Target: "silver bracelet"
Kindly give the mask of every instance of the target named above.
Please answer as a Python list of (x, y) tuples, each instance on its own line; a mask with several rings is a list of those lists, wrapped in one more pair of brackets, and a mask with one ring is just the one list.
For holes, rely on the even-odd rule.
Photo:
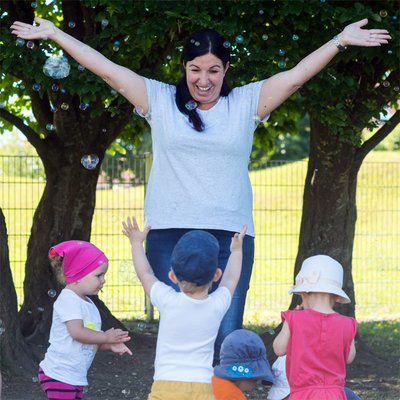
[(337, 47), (340, 52), (343, 52), (347, 50), (347, 46), (342, 46), (340, 43), (340, 41), (338, 35), (335, 35), (332, 40), (335, 46)]

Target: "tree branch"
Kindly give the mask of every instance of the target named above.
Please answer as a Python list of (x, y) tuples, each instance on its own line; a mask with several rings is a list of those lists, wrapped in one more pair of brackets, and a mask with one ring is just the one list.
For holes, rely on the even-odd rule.
[(363, 144), (357, 151), (356, 159), (360, 160), (364, 159), (367, 154), (372, 150), (384, 139), (390, 134), (400, 121), (400, 110), (397, 110), (395, 114), (369, 139), (363, 143)]
[(39, 136), (32, 128), (27, 125), (25, 125), (22, 119), (18, 117), (4, 109), (0, 109), (0, 118), (1, 118), (10, 123), (20, 130), (21, 132), (33, 146), (37, 149), (42, 149), (43, 144)]

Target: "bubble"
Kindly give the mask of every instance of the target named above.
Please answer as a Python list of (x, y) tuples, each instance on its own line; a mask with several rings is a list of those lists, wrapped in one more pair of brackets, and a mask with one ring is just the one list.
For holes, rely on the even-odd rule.
[(244, 42), (244, 37), (241, 35), (237, 35), (235, 39), (236, 43), (241, 44)]
[(190, 41), (190, 43), (194, 44), (195, 40), (192, 38)]
[(169, 54), (168, 56), (167, 54), (166, 59), (170, 61), (172, 58)]
[(55, 126), (53, 124), (49, 123), (46, 125), (46, 129), (50, 131), (55, 131)]
[(138, 322), (138, 326), (137, 324), (139, 330), (142, 331), (144, 331), (146, 328), (146, 324), (144, 322), (140, 322), (139, 324)]
[(31, 5), (32, 8), (36, 8), (37, 7), (37, 3), (36, 2), (32, 2)]
[(259, 15), (263, 15), (264, 14), (264, 10), (260, 9), (259, 11)]
[(394, 21), (397, 21), (397, 17), (398, 16), (394, 15), (390, 18)]
[(231, 45), (229, 41), (225, 41), (224, 40), (223, 45), (225, 48), (230, 48)]
[(85, 168), (89, 170), (94, 170), (99, 162), (99, 159), (97, 155), (93, 154), (91, 155), (84, 155), (81, 159), (81, 163), (83, 166)]
[(55, 289), (49, 289), (47, 293), (49, 297), (53, 298), (55, 297), (57, 293)]
[(44, 308), (43, 307), (39, 307), (36, 309), (40, 312), (44, 312)]
[(395, 91), (399, 91), (400, 87), (399, 89), (399, 86), (394, 86), (393, 89)]
[(102, 133), (106, 133), (107, 131), (106, 127), (105, 129), (104, 127), (102, 130)]
[(190, 111), (194, 110), (197, 106), (197, 103), (193, 100), (188, 101), (185, 105), (186, 109)]
[(393, 54), (393, 51), (392, 50), (388, 50), (387, 52), (389, 55)]
[(320, 0), (321, 3), (325, 3), (327, 1), (325, 0)]
[(29, 41), (26, 43), (26, 47), (30, 49), (34, 48), (35, 45), (33, 41)]
[(108, 26), (109, 22), (107, 19), (102, 19), (101, 24), (104, 28), (105, 27)]
[(78, 67), (78, 70), (82, 72), (83, 70), (84, 72), (85, 68), (83, 65), (79, 64), (78, 63), (77, 69)]
[(115, 96), (119, 93), (114, 89), (112, 89), (110, 92), (112, 96)]
[(75, 28), (76, 24), (74, 21), (69, 21), (68, 26), (68, 27), (72, 29)]
[(70, 72), (70, 66), (66, 57), (62, 55), (51, 55), (46, 61), (43, 67), (43, 71), (45, 75), (51, 77), (55, 79), (62, 79), (68, 76)]
[(50, 108), (51, 112), (55, 113), (58, 109), (58, 107), (57, 106), (51, 105)]
[(128, 397), (130, 394), (130, 390), (128, 389), (124, 389), (120, 392), (125, 396), (123, 397)]
[(273, 329), (271, 329), (267, 332), (271, 335), (274, 335), (275, 334), (275, 330)]
[(299, 36), (295, 34), (293, 34), (292, 39), (294, 41), (298, 41), (299, 40)]
[(195, 41), (194, 45), (197, 47), (200, 46), (200, 42), (199, 41)]
[(262, 36), (262, 40), (266, 41), (267, 39), (268, 41), (268, 37), (269, 38), (267, 34), (263, 34)]
[(284, 56), (286, 54), (285, 50), (281, 49), (278, 50), (278, 55), (280, 56)]
[(89, 104), (85, 103), (81, 102), (83, 103), (80, 103), (79, 108), (81, 110), (86, 110), (89, 106)]
[(20, 47), (24, 46), (25, 42), (25, 40), (21, 38), (18, 37), (16, 40), (16, 46)]
[(120, 46), (120, 41), (119, 40), (115, 40), (114, 43), (115, 46)]
[(37, 383), (38, 381), (38, 377), (34, 376), (33, 378), (32, 376), (32, 381), (33, 383)]
[(286, 67), (286, 62), (285, 61), (281, 61), (278, 63), (278, 67), (282, 69)]
[(118, 52), (120, 48), (119, 46), (115, 45), (114, 44), (113, 49), (114, 52)]
[(2, 320), (0, 320), (0, 336), (5, 332), (5, 328), (4, 324)]
[(69, 107), (68, 103), (63, 102), (60, 107), (61, 107), (61, 109), (65, 111), (69, 109)]
[(34, 83), (32, 87), (33, 90), (35, 91), (39, 91), (41, 87), (42, 86), (38, 83)]
[(390, 86), (390, 82), (385, 80), (386, 81), (383, 81), (382, 85), (385, 87), (389, 87)]
[(55, 84), (52, 84), (51, 87), (52, 91), (54, 91), (54, 92), (59, 90), (59, 85)]
[(381, 11), (380, 9), (379, 15), (383, 18), (387, 17), (388, 14), (386, 10), (382, 9)]
[(63, 88), (59, 91), (61, 91), (61, 93), (65, 94), (67, 91), (65, 88)]

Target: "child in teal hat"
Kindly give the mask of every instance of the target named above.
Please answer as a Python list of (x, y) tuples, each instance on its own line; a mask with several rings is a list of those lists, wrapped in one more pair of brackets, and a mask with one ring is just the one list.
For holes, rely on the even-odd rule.
[(246, 400), (244, 392), (248, 392), (254, 389), (258, 381), (265, 383), (274, 383), (275, 379), (266, 356), (266, 348), (261, 338), (255, 333), (249, 330), (244, 329), (240, 329), (232, 332), (225, 338), (221, 346), (220, 359), (220, 364), (214, 368), (213, 385), (216, 400)]

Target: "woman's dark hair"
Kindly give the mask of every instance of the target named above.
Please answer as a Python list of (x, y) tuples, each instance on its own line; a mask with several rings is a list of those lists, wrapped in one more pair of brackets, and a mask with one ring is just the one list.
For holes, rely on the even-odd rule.
[[(201, 29), (194, 32), (187, 40), (183, 48), (181, 59), (184, 65), (195, 58), (210, 53), (212, 54), (221, 60), (224, 68), (230, 60), (230, 49), (221, 36), (217, 31), (210, 29)], [(176, 86), (176, 103), (179, 110), (183, 113), (188, 115), (189, 121), (193, 126), (195, 130), (200, 132), (204, 130), (204, 125), (202, 120), (195, 107), (193, 110), (185, 105), (194, 100), (190, 94), (187, 84), (186, 75), (186, 71), (184, 70), (183, 76), (179, 83)], [(226, 81), (226, 78), (224, 77), (220, 95), (223, 96), (227, 96), (231, 90)]]

